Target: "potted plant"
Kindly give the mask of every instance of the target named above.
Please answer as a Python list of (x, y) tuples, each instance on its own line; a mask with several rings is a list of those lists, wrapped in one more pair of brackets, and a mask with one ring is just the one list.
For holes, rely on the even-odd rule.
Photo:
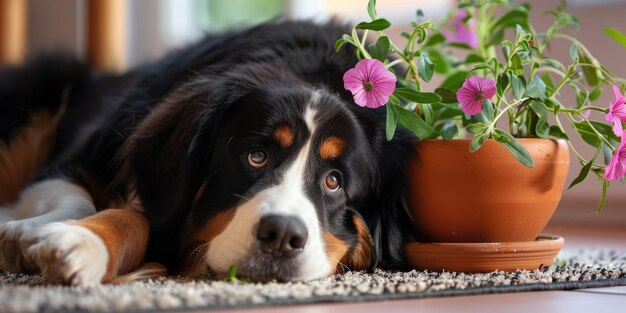
[[(357, 105), (372, 107), (387, 106), (387, 139), (391, 141), (398, 123), (421, 139), (416, 143), (418, 157), (410, 166), (412, 180), (411, 193), (412, 214), (417, 228), (427, 242), (409, 244), (406, 248), (409, 259), (417, 268), (475, 271), (530, 269), (549, 265), (563, 244), (563, 238), (538, 236), (551, 217), (560, 199), (570, 161), (569, 151), (582, 166), (580, 173), (570, 184), (569, 189), (590, 176), (596, 176), (603, 185), (598, 210), (603, 208), (610, 181), (623, 181), (626, 174), (626, 138), (622, 123), (626, 121), (625, 80), (612, 75), (569, 30), (578, 27), (578, 19), (566, 12), (564, 4), (547, 13), (554, 17), (554, 24), (541, 33), (529, 23), (530, 5), (504, 0), (461, 0), (457, 8), (444, 23), (437, 25), (419, 11), (410, 31), (402, 33), (404, 44), (402, 49), (385, 33), (392, 23), (376, 14), (375, 0), (369, 0), (368, 11), (371, 21), (361, 22), (336, 42), (337, 50), (345, 44), (355, 45), (359, 62), (343, 76), (345, 87), (352, 92)], [(554, 60), (549, 55), (550, 42), (555, 39), (570, 41), (569, 60)], [(580, 152), (573, 137), (580, 137), (597, 152), (588, 157)], [(562, 88), (571, 88), (576, 95), (576, 103), (564, 103), (560, 96)], [(607, 104), (595, 104), (601, 93), (609, 90), (614, 93), (614, 100)], [(437, 75), (441, 76), (441, 84), (428, 92), (422, 87)], [(610, 35), (624, 45), (626, 36), (613, 29), (607, 29)], [(600, 120), (594, 120), (589, 114), (593, 111), (599, 112)]]

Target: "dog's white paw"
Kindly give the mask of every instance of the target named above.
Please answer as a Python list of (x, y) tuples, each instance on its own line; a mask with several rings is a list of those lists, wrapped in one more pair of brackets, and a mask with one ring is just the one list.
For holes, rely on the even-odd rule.
[(82, 286), (96, 285), (100, 283), (106, 272), (108, 260), (108, 252), (102, 239), (86, 228), (76, 225), (59, 222), (55, 222), (40, 227), (24, 234), (21, 241), (23, 254), (34, 261), (39, 267), (43, 276), (52, 283), (61, 283)]
[(10, 221), (0, 225), (0, 270), (4, 270), (14, 272), (35, 272), (37, 269), (35, 264), (30, 259), (25, 258), (21, 251), (20, 244), (20, 239), (22, 235), (32, 229), (34, 226), (27, 222), (21, 221)]

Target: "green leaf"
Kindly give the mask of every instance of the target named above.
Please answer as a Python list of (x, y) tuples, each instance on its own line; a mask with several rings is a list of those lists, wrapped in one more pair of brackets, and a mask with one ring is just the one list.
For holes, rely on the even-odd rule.
[(443, 123), (443, 124), (441, 132), (441, 135), (444, 140), (450, 140), (454, 138), (458, 133), (458, 129), (456, 124), (452, 121), (448, 120)]
[(553, 82), (549, 74), (548, 73), (544, 73), (541, 77), (542, 79), (546, 85), (546, 87), (550, 89), (550, 90), (554, 90), (555, 87)]
[(574, 43), (572, 43), (569, 49), (569, 52), (570, 56), (574, 63), (578, 63), (579, 59), (578, 48), (576, 44)]
[(439, 95), (442, 99), (441, 102), (444, 103), (454, 103), (458, 102), (456, 93), (452, 90), (445, 88), (443, 88), (439, 87), (441, 88), (436, 88), (434, 92)]
[(454, 42), (449, 42), (448, 45), (449, 46), (464, 49), (468, 50), (472, 50), (473, 48), (467, 44), (466, 43)]
[(526, 149), (520, 144), (518, 140), (508, 133), (497, 128), (494, 132), (498, 134), (499, 136), (507, 138), (508, 141), (501, 139), (495, 138), (502, 144), (512, 153), (514, 157), (524, 165), (530, 168), (534, 168), (534, 161)]
[(512, 141), (507, 137), (502, 135), (496, 132), (495, 131), (492, 135), (493, 138), (497, 141), (501, 143), (509, 143)]
[(553, 137), (561, 139), (570, 140), (569, 136), (558, 126), (556, 125), (552, 125), (554, 126), (550, 126), (549, 131), (549, 135)]
[(521, 59), (519, 55), (517, 53), (512, 56), (510, 66), (513, 71), (515, 75), (522, 75), (523, 73), (523, 67)]
[(419, 8), (416, 12), (416, 17), (418, 21), (424, 18), (424, 12), (420, 9)]
[(435, 93), (429, 92), (420, 92), (410, 88), (406, 87), (401, 88), (396, 88), (394, 93), (399, 96), (409, 101), (420, 103), (436, 103), (441, 101), (443, 99)]
[(434, 71), (435, 66), (434, 64), (429, 58), (427, 53), (422, 53), (418, 61), (418, 72), (420, 76), (425, 82), (429, 82), (432, 78)]
[[(595, 68), (588, 66), (583, 66), (582, 69), (585, 79), (589, 85), (589, 86), (594, 87), (598, 85), (599, 83), (599, 79), (598, 70)], [(593, 64), (593, 63), (589, 57), (579, 51), (580, 58), (580, 62), (582, 63)]]
[(523, 6), (519, 6), (513, 10), (508, 12), (500, 17), (492, 26), (492, 31), (493, 31), (499, 28), (511, 27), (515, 27), (519, 25), (528, 30), (528, 8)]
[(481, 63), (485, 62), (485, 59), (482, 57), (476, 54), (469, 54), (463, 63), (466, 64), (477, 63)]
[(578, 90), (576, 93), (577, 106), (576, 107), (577, 109), (581, 109), (589, 100), (589, 93), (585, 90)]
[(434, 113), (432, 107), (432, 105), (428, 103), (418, 103), (418, 106), (420, 109), (421, 114), (427, 124), (432, 126), (435, 122), (435, 118)]
[(432, 104), (434, 110), (436, 114), (436, 119), (439, 120), (453, 119), (465, 116), (460, 107), (457, 103), (447, 103), (439, 102), (441, 103)]
[(497, 94), (501, 97), (503, 96), (505, 91), (509, 84), (509, 80), (507, 75), (503, 73), (502, 73), (498, 75), (497, 80), (497, 85), (496, 83), (497, 90)]
[(375, 6), (376, 6), (376, 0), (369, 0), (367, 8), (368, 12), (369, 15), (372, 20), (374, 20), (377, 18), (377, 14)]
[(597, 101), (600, 96), (602, 92), (602, 88), (601, 87), (597, 87), (590, 93), (589, 94), (589, 100), (592, 101)]
[(389, 52), (390, 46), (390, 41), (388, 37), (386, 36), (380, 36), (375, 43), (371, 44), (368, 48), (370, 55), (374, 58), (378, 60), (383, 61), (387, 58)]
[(489, 65), (485, 64), (480, 64), (476, 66), (471, 69), (470, 72), (473, 72), (478, 70), (491, 69), (491, 67)]
[(534, 130), (536, 135), (541, 138), (547, 138), (550, 134), (550, 126), (548, 122), (548, 111), (546, 105), (542, 102), (534, 100), (527, 103), (527, 104), (535, 113), (538, 117), (538, 120), (535, 126)]
[(594, 162), (598, 155), (597, 151), (593, 158), (587, 164), (582, 167), (580, 172), (578, 176), (574, 179), (570, 185), (569, 184), (568, 190), (570, 189), (581, 182), (587, 177), (590, 170)]
[(447, 60), (448, 56), (442, 55), (439, 51), (435, 50), (428, 51), (428, 55), (430, 59), (435, 65), (434, 69), (436, 73), (447, 74), (450, 70), (450, 62)]
[(417, 136), (421, 140), (432, 138), (437, 135), (432, 127), (426, 123), (423, 119), (413, 112), (400, 107), (397, 108), (398, 118), (398, 124), (407, 129)]
[(379, 31), (385, 30), (391, 26), (391, 24), (388, 20), (384, 19), (380, 18), (382, 19), (377, 19), (371, 22), (362, 22), (356, 25), (357, 30), (358, 29), (365, 29)]
[(626, 34), (625, 34), (618, 30), (613, 28), (606, 28), (602, 30), (608, 34), (611, 38), (623, 46), (626, 47)]
[(528, 10), (525, 6), (520, 6), (513, 10), (508, 12), (496, 20), (489, 32), (492, 35), (490, 40), (489, 45), (493, 45), (501, 42), (504, 36), (504, 33), (507, 28), (512, 28), (518, 25), (522, 26), (525, 29), (529, 29), (528, 24)]
[(603, 161), (605, 165), (608, 165), (612, 157), (613, 153), (613, 152), (610, 147), (603, 142), (601, 144), (601, 150), (603, 154)]
[(231, 265), (228, 270), (228, 277), (231, 279), (235, 280), (237, 279), (236, 275), (237, 271), (237, 269), (236, 265)]
[(524, 94), (525, 97), (535, 98), (539, 98), (541, 99), (545, 98), (546, 85), (543, 81), (539, 76), (534, 76), (532, 80), (529, 85), (528, 85)]
[(526, 87), (526, 81), (524, 76), (518, 76), (510, 72), (510, 76), (511, 84), (515, 97), (518, 100), (522, 98), (524, 94)]
[(466, 79), (469, 75), (469, 72), (464, 71), (460, 71), (458, 72), (448, 76), (444, 81), (441, 86), (441, 87), (449, 89), (455, 92), (460, 88)]
[(503, 54), (505, 60), (508, 60), (510, 55), (511, 47), (508, 45), (502, 45), (501, 47)]
[(444, 42), (445, 40), (445, 36), (440, 33), (436, 33), (429, 37), (429, 39), (421, 46), (424, 47), (422, 48), (431, 46)]
[(482, 147), (482, 146), (490, 136), (491, 135), (489, 132), (485, 131), (486, 132), (479, 133), (474, 136), (470, 143), (469, 150), (472, 153), (476, 151)]
[(494, 114), (493, 105), (490, 99), (484, 99), (482, 108), (483, 106), (482, 114), (483, 112), (488, 121), (490, 121), (490, 122), (494, 120)]
[(397, 129), (398, 118), (397, 109), (395, 105), (391, 103), (387, 103), (386, 107), (387, 111), (386, 120), (386, 138), (389, 142), (393, 137), (395, 133), (396, 127)]
[(477, 135), (484, 132), (489, 127), (487, 124), (478, 122), (480, 123), (477, 123), (469, 124), (466, 128), (467, 131), (473, 134)]
[(392, 103), (387, 103), (387, 124), (385, 130), (385, 132), (387, 136), (387, 140), (389, 141), (394, 138), (393, 137), (393, 136), (396, 132), (396, 128), (398, 125), (398, 115), (396, 106)]
[[(595, 147), (599, 147), (602, 142), (598, 136), (589, 125), (586, 121), (581, 121), (572, 123), (572, 125), (576, 131), (580, 134), (581, 138), (587, 143)], [(612, 126), (600, 122), (594, 121), (590, 121), (596, 130), (607, 138), (614, 141), (619, 141), (619, 139), (613, 134), (612, 130)]]
[(346, 42), (343, 38), (339, 38), (335, 43), (335, 50), (337, 53)]
[(597, 210), (598, 213), (601, 213), (603, 210), (605, 206), (607, 194), (607, 191), (610, 183), (606, 180), (602, 180), (602, 190), (601, 197)]

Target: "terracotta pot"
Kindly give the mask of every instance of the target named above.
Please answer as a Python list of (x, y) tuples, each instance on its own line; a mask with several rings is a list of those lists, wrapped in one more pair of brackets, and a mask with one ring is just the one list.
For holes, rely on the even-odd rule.
[(569, 151), (565, 141), (548, 139), (523, 139), (519, 140), (534, 159), (535, 168), (526, 167), (516, 160), (506, 148), (490, 138), (477, 152), (470, 153), (468, 149), (471, 140), (426, 140), (417, 143), (418, 158), (410, 164), (410, 203), (415, 225), (426, 241), (444, 243), (473, 242), (525, 242), (535, 240), (551, 218), (561, 197), (569, 166)]
[(556, 256), (564, 244), (564, 238), (557, 236), (540, 236), (537, 240), (525, 242), (464, 243), (410, 243), (405, 246), (408, 261), (414, 268), (421, 270), (459, 272), (491, 272), (496, 270), (510, 272), (518, 270), (533, 270), (548, 267), (553, 263)]

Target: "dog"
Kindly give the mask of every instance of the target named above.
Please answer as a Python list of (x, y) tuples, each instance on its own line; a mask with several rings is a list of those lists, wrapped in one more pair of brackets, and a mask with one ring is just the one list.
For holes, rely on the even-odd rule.
[(98, 73), (70, 56), (58, 55), (36, 58), (20, 68), (0, 69), (0, 220), (0, 270), (42, 274), (49, 282), (76, 285), (89, 285), (118, 281), (146, 268), (142, 264), (160, 263), (171, 272), (225, 276), (234, 265), (238, 275), (257, 281), (305, 281), (351, 270), (370, 270), (376, 267), (406, 269), (403, 244), (415, 236), (407, 206), (406, 162), (414, 156), (414, 136), (399, 128), (391, 142), (385, 139), (385, 109), (359, 108), (343, 85), (343, 73), (357, 64), (354, 48), (346, 47), (336, 53), (333, 43), (350, 29), (337, 23), (280, 21), (222, 34), (208, 35), (198, 42), (154, 62), (118, 75)]

